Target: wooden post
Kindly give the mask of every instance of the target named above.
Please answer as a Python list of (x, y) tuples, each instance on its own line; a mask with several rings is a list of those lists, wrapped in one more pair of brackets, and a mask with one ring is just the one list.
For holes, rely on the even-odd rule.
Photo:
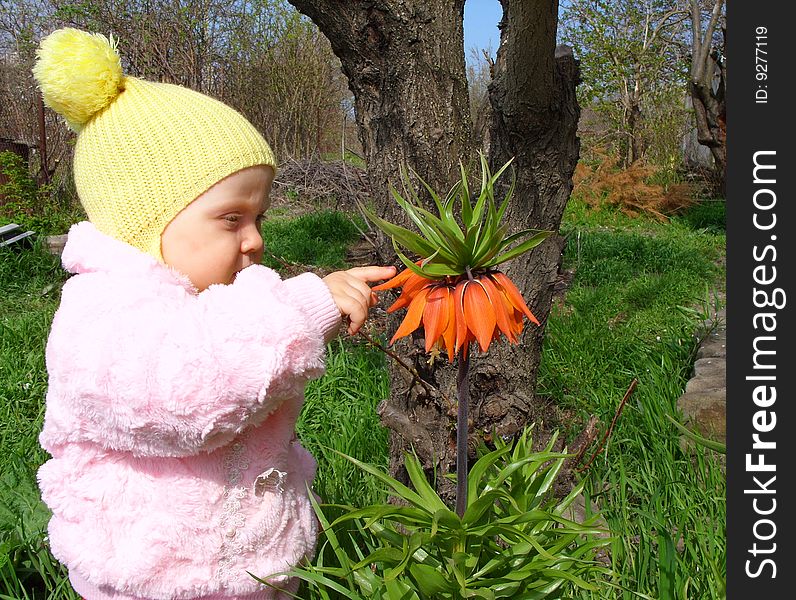
[(49, 184), (49, 174), (47, 152), (44, 105), (42, 96), (39, 93), (37, 102), (38, 112), (39, 142), (39, 149), (41, 165), (40, 164), (41, 173), (43, 173), (43, 180), (44, 184)]

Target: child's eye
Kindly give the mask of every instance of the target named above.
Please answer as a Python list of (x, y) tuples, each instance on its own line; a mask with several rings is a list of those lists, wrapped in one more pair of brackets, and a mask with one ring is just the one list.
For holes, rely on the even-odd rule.
[(237, 215), (227, 215), (224, 218), (228, 223), (233, 224), (237, 224), (241, 218)]

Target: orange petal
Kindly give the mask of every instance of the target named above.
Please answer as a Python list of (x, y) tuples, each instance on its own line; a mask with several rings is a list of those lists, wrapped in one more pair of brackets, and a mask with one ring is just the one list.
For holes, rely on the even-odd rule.
[(498, 271), (490, 274), (493, 279), (499, 288), (501, 288), (514, 307), (523, 313), (533, 322), (537, 325), (540, 323), (527, 306), (521, 294), (511, 280), (503, 273)]
[(466, 320), (464, 314), (463, 302), (464, 292), (470, 280), (463, 280), (456, 285), (454, 289), (454, 313), (456, 324), (455, 352), (458, 352), (460, 347), (465, 346), (465, 354), (462, 355), (466, 357), (466, 349), (468, 333), (469, 333)]
[[(418, 276), (410, 269), (406, 268), (394, 277), (383, 283), (372, 287), (371, 289), (375, 291), (390, 289), (403, 285), (406, 280), (413, 275)], [(419, 264), (419, 260), (417, 264)]]
[(410, 275), (414, 274), (411, 270), (407, 268), (392, 278), (382, 283), (371, 288), (374, 291), (380, 291), (390, 289), (401, 286), (408, 279)]
[(500, 298), (502, 300), (509, 324), (514, 334), (515, 339), (518, 339), (523, 327), (523, 313), (515, 308), (501, 288), (496, 286), (499, 292)]
[(454, 293), (449, 289), (450, 293), (448, 294), (447, 301), (448, 322), (446, 327), (442, 333), (442, 337), (445, 345), (448, 356), (449, 362), (453, 363), (453, 358), (455, 354), (456, 328), (455, 300)]
[(423, 278), (413, 273), (406, 282), (399, 297), (387, 310), (388, 313), (391, 313), (409, 305), (414, 298), (417, 292), (426, 285), (430, 285), (435, 282), (430, 279)]
[(428, 295), (422, 318), (425, 334), (425, 348), (426, 352), (430, 351), (432, 346), (438, 341), (442, 333), (448, 325), (449, 315), (447, 310), (448, 306), (448, 298), (450, 291), (448, 287), (444, 285), (437, 285), (432, 288)]
[(390, 342), (391, 345), (398, 339), (410, 334), (419, 327), (426, 303), (426, 299), (430, 288), (426, 287), (421, 290), (414, 298), (409, 306), (407, 313), (404, 319), (396, 332)]
[(464, 313), (469, 330), (473, 332), (482, 351), (486, 352), (491, 342), (492, 336), (496, 326), (496, 319), (495, 312), (483, 285), (479, 280), (475, 278), (465, 290), (463, 296), (463, 303)]
[(513, 320), (516, 335), (518, 336), (521, 334), (523, 327), (523, 313), (520, 311), (512, 308)]
[(481, 277), (480, 280), (489, 298), (489, 300), (494, 310), (497, 325), (499, 329), (507, 338), (512, 343), (517, 343), (517, 339), (509, 319), (509, 310), (513, 311), (513, 307), (507, 305), (503, 295), (498, 289), (490, 277)]

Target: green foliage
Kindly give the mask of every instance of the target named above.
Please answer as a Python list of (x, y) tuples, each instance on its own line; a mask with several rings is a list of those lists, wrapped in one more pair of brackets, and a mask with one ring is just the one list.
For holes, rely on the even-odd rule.
[(358, 457), (363, 460), (386, 468), (387, 462), (386, 449), (390, 432), (380, 424), (376, 409), (377, 403), (389, 395), (389, 378), (384, 354), (370, 346), (339, 338), (330, 343), (327, 350), (326, 371), (323, 377), (308, 383), (305, 395), (306, 400), (297, 424), (297, 434), (302, 443), (318, 460), (319, 465), (313, 488), (324, 501), (331, 504), (351, 503), (363, 505), (384, 501), (385, 496), (381, 488), (374, 479), (341, 457), (341, 453)]
[(25, 600), (29, 598), (48, 598), (54, 600), (73, 600), (79, 597), (69, 587), (65, 571), (50, 555), (46, 540), (46, 523), (50, 515), (40, 500), (35, 478), (36, 469), (45, 459), (45, 454), (37, 443), (43, 415), (43, 401), (47, 386), (44, 356), (45, 341), (51, 320), (57, 306), (60, 285), (64, 278), (56, 257), (50, 255), (37, 241), (32, 249), (21, 252), (14, 249), (0, 249), (0, 343), (0, 594), (0, 600)]
[(265, 244), (265, 255), (263, 264), (275, 269), (280, 269), (285, 266), (283, 261), (321, 268), (345, 268), (346, 248), (359, 238), (362, 222), (358, 223), (350, 217), (338, 211), (324, 210), (319, 212), (306, 214), (293, 219), (275, 218), (265, 221), (262, 226), (262, 232)]
[[(429, 483), (416, 456), (407, 453), (404, 463), (413, 487), (407, 487), (380, 470), (349, 456), (349, 460), (381, 481), (399, 501), (395, 504), (377, 504), (358, 509), (350, 505), (330, 507), (345, 513), (330, 524), (322, 506), (314, 505), (324, 529), (315, 565), (294, 569), (290, 573), (302, 579), (323, 598), (379, 599), (478, 598), (491, 600), (498, 598), (548, 599), (569, 597), (573, 590), (600, 590), (596, 584), (611, 572), (593, 559), (595, 551), (611, 541), (597, 538), (602, 531), (595, 527), (596, 516), (581, 525), (563, 516), (581, 492), (581, 485), (560, 501), (551, 494), (552, 487), (568, 454), (552, 452), (556, 435), (542, 452), (534, 452), (530, 426), (510, 446), (498, 437), (495, 450), (480, 447), (478, 460), (469, 472), (467, 507), (462, 519), (448, 508)], [(355, 537), (353, 553), (346, 550), (343, 541)]]
[[(514, 191), (514, 181), (498, 207), (494, 195), (495, 184), (511, 163), (511, 159), (492, 175), (484, 155), (480, 153), (481, 169), (481, 189), (473, 205), (465, 169), (460, 163), (461, 176), (443, 200), (422, 178), (417, 177), (436, 205), (437, 216), (422, 208), (422, 203), (406, 172), (402, 173), (406, 190), (414, 204), (404, 198), (391, 186), (389, 192), (419, 230), (419, 234), (380, 218), (364, 206), (359, 207), (369, 219), (392, 239), (397, 255), (406, 267), (421, 277), (432, 279), (441, 279), (450, 276), (460, 276), (472, 271), (487, 270), (525, 253), (544, 241), (552, 232), (530, 229), (508, 236), (508, 226), (501, 223)], [(419, 265), (399, 250), (398, 245), (423, 259)], [(458, 200), (460, 209), (454, 216), (454, 204)], [(456, 220), (461, 218), (462, 226)]]
[(29, 462), (29, 457), (16, 455), (5, 465), (0, 478), (0, 600), (23, 600), (38, 598), (47, 598), (53, 600), (78, 600), (79, 596), (73, 591), (68, 581), (66, 569), (52, 557), (46, 538), (46, 526), (50, 516), (49, 510), (40, 500), (35, 477), (35, 470)]
[[(615, 537), (610, 552), (620, 590), (614, 594), (587, 592), (578, 597), (590, 600), (652, 598), (722, 600), (726, 570), (725, 500), (726, 482), (720, 454), (698, 445), (688, 452), (682, 447), (676, 403), (690, 374), (696, 348), (694, 333), (713, 302), (708, 281), (721, 288), (723, 276), (721, 269), (725, 236), (692, 228), (680, 219), (664, 224), (642, 219), (631, 219), (616, 211), (589, 211), (576, 199), (567, 210), (562, 230), (568, 235), (564, 266), (576, 270), (565, 304), (557, 305), (549, 316), (536, 393), (548, 397), (583, 423), (593, 414), (604, 424), (610, 423), (630, 382), (635, 378), (639, 384), (618, 420), (602, 454), (591, 465), (584, 493), (598, 504)], [(574, 422), (572, 435), (581, 430)]]
[(614, 152), (625, 160), (625, 166), (641, 156), (633, 156), (630, 151), (633, 140), (642, 141), (658, 164), (679, 164), (681, 138), (688, 115), (683, 106), (688, 66), (685, 56), (679, 49), (684, 46), (684, 26), (667, 0), (574, 0), (562, 6), (559, 35), (560, 39), (574, 48), (575, 56), (579, 59), (583, 83), (577, 89), (580, 106), (594, 110), (604, 122), (600, 125), (590, 123), (587, 127), (599, 141), (598, 145), (609, 144)]
[(60, 202), (57, 197), (56, 186), (51, 184), (39, 186), (30, 174), (27, 166), (21, 156), (9, 151), (0, 152), (0, 170), (8, 180), (0, 185), (0, 225), (14, 222), (26, 230), (32, 230), (44, 235), (65, 233), (72, 224), (82, 219), (82, 213), (76, 206), (70, 206), (68, 202)]
[(715, 234), (720, 234), (726, 232), (726, 202), (722, 201), (712, 200), (698, 203), (694, 205), (677, 218), (677, 220), (683, 222), (693, 229), (698, 230), (702, 230), (706, 233)]

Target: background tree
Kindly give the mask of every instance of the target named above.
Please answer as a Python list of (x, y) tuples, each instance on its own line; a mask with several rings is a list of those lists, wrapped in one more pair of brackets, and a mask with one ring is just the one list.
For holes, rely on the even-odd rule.
[(691, 62), (689, 88), (695, 113), (698, 141), (710, 149), (714, 160), (714, 175), (723, 196), (726, 176), (726, 110), (725, 101), (726, 79), (726, 21), (724, 0), (689, 0), (687, 8), (690, 16), (691, 32)]
[[(120, 42), (126, 73), (154, 80), (180, 84), (225, 100), (246, 115), (272, 143), (279, 158), (297, 158), (338, 150), (341, 133), (342, 113), (341, 103), (348, 98), (337, 61), (326, 39), (311, 22), (282, 0), (242, 0), (231, 4), (217, 0), (77, 0), (0, 0), (0, 99), (0, 120), (3, 135), (36, 146), (39, 137), (36, 113), (37, 93), (30, 72), (39, 39), (59, 26), (71, 26), (112, 35)], [(68, 166), (71, 133), (57, 120), (55, 114), (48, 110), (46, 128), (51, 152)]]
[(584, 84), (579, 89), (580, 104), (594, 109), (608, 120), (610, 128), (606, 141), (615, 148), (623, 166), (627, 166), (643, 157), (646, 150), (646, 141), (653, 138), (644, 136), (645, 120), (653, 112), (659, 120), (662, 112), (655, 109), (664, 105), (663, 114), (682, 113), (684, 95), (672, 99), (671, 91), (673, 87), (682, 91), (686, 75), (686, 65), (679, 41), (685, 16), (671, 0), (574, 0), (562, 8), (561, 40), (574, 47), (575, 54), (581, 61)]
[(473, 145), (488, 151), (489, 145), (490, 106), (488, 86), (492, 79), (492, 71), (494, 67), (493, 50), (489, 47), (484, 49), (470, 48), (470, 61), (467, 65), (467, 74), (469, 94), (469, 99), (473, 128)]
[[(355, 99), (356, 118), (377, 214), (393, 222), (407, 224), (387, 192), (388, 183), (399, 185), (399, 169), (406, 163), (434, 188), (445, 192), (459, 176), (459, 160), (467, 164), (475, 158), (463, 46), (463, 0), (360, 0), (343, 3), (326, 0), (290, 0), (293, 5), (312, 19), (331, 42)], [(571, 189), (571, 178), (578, 156), (576, 129), (579, 112), (574, 93), (578, 70), (571, 54), (555, 58), (558, 2), (549, 0), (502, 0), (501, 41), (489, 89), (491, 110), (489, 163), (497, 166), (514, 156), (517, 179), (515, 201), (507, 220), (516, 228), (557, 229)], [(455, 369), (430, 361), (416, 341), (398, 347), (422, 379), (439, 387), (442, 395), (434, 392), (405, 371), (392, 364), (392, 394), (380, 408), (382, 419), (392, 430), (391, 461), (393, 471), (400, 474), (403, 450), (412, 443), (427, 468), (439, 465), (443, 473), (451, 471), (454, 460), (453, 399)], [(544, 329), (528, 327), (519, 351), (502, 349), (474, 361), (471, 368), (473, 432), (511, 436), (535, 415), (534, 387)], [(529, 256), (511, 262), (509, 273), (543, 324), (549, 312), (553, 286), (561, 260), (561, 240), (551, 237)], [(394, 250), (382, 239), (382, 260), (392, 260)]]

